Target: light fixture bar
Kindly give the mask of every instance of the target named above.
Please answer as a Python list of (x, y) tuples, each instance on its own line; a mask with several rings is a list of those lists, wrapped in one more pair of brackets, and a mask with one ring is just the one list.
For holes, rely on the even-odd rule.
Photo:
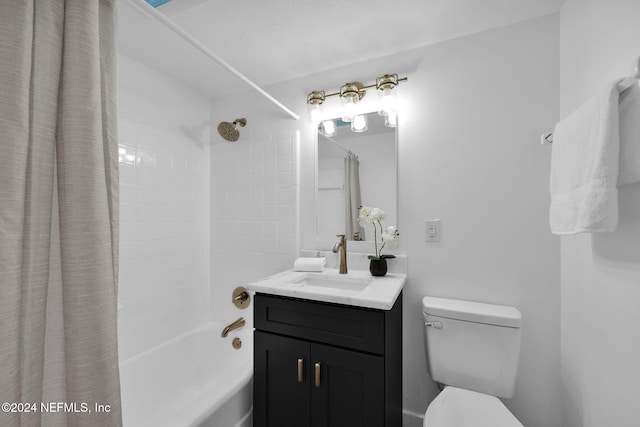
[[(397, 102), (397, 91), (395, 89), (400, 82), (408, 81), (407, 77), (399, 78), (397, 74), (384, 74), (376, 79), (376, 82), (368, 85), (355, 81), (347, 83), (341, 86), (339, 91), (327, 94), (323, 91), (319, 91), (315, 90), (307, 95), (307, 99), (308, 119), (310, 123), (317, 124), (324, 119), (323, 104), (327, 97), (339, 96), (342, 104), (341, 109), (342, 121), (350, 123), (357, 114), (359, 101), (365, 96), (367, 89), (375, 88), (378, 95), (379, 103), (378, 114), (385, 116), (396, 114)], [(361, 131), (359, 126), (353, 125), (352, 130), (357, 131)], [(366, 123), (363, 128), (366, 130)]]
[[(325, 93), (324, 96), (326, 98), (339, 95), (342, 93), (339, 91), (331, 93)], [(360, 87), (360, 91), (376, 87), (376, 83), (375, 83), (368, 85)], [(397, 80), (398, 83), (407, 81), (409, 79), (406, 77), (402, 77)]]

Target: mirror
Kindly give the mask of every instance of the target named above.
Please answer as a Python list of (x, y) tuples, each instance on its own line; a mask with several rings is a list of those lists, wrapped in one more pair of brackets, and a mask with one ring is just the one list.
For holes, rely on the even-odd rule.
[[(378, 207), (387, 213), (382, 226), (397, 225), (396, 195), (397, 189), (396, 156), (396, 127), (385, 127), (385, 117), (373, 112), (363, 115), (366, 119), (366, 132), (353, 132), (351, 124), (338, 119), (332, 120), (336, 133), (332, 136), (329, 128), (325, 130), (324, 124), (320, 123), (317, 133), (317, 180), (316, 229), (319, 240), (334, 240), (337, 234), (346, 234), (348, 240), (374, 241), (373, 228), (367, 225), (364, 229), (357, 224), (358, 206)], [(353, 218), (352, 224), (348, 224), (348, 218)], [(358, 200), (358, 187), (360, 195)]]

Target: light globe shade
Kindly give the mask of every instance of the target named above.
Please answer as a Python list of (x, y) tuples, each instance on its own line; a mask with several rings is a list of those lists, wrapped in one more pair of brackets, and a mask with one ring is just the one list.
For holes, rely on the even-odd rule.
[(397, 92), (398, 78), (397, 74), (386, 74), (376, 79), (376, 89), (378, 93), (378, 114), (382, 116), (388, 116), (397, 110)]
[(395, 128), (397, 125), (397, 115), (395, 111), (392, 111), (391, 113), (386, 116), (385, 117), (385, 126), (391, 128)]
[(317, 124), (321, 122), (322, 118), (322, 111), (321, 104), (308, 104), (308, 112), (309, 122), (313, 124)]
[(397, 89), (390, 87), (392, 88), (387, 88), (378, 90), (378, 114), (383, 116), (387, 116), (393, 114), (397, 109)]
[(325, 99), (325, 93), (322, 91), (313, 91), (307, 95), (308, 117), (309, 123), (316, 125), (322, 121), (323, 115), (323, 109), (322, 105)]
[(367, 124), (366, 116), (364, 115), (355, 115), (351, 123), (351, 130), (354, 132), (364, 132), (368, 129)]
[(357, 82), (352, 83), (347, 83), (340, 88), (340, 94), (342, 110), (342, 121), (347, 122), (351, 122), (357, 111), (358, 104), (362, 95), (361, 90), (362, 85)]
[(334, 121), (332, 120), (328, 120), (323, 122), (323, 132), (326, 137), (330, 137), (335, 136), (336, 132), (336, 126)]
[(357, 98), (342, 98), (342, 121), (347, 122), (351, 122), (355, 114), (356, 110)]

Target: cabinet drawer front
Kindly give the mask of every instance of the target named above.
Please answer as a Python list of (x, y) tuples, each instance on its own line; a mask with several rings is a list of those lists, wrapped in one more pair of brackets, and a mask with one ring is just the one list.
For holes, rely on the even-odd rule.
[(375, 310), (320, 302), (309, 301), (285, 297), (257, 294), (254, 301), (255, 313), (255, 329), (301, 338), (312, 341), (379, 354), (384, 354), (384, 312)]

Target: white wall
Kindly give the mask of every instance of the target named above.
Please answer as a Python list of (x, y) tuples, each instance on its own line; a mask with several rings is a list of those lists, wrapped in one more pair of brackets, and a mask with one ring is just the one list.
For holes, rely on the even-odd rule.
[(119, 142), (122, 152), (120, 166), (120, 267), (119, 290), (119, 352), (121, 361), (205, 323), (210, 319), (209, 297), (209, 154), (208, 133), (198, 135), (201, 124), (208, 119), (209, 105), (206, 99), (154, 70), (120, 54), (118, 70), (119, 92)]
[[(425, 373), (421, 297), (425, 295), (456, 298), (515, 306), (523, 313), (520, 368), (514, 397), (505, 403), (526, 427), (560, 427), (559, 380), (559, 241), (550, 234), (548, 226), (548, 181), (550, 150), (538, 143), (540, 134), (552, 128), (558, 116), (558, 17), (548, 17), (447, 42), (425, 49), (424, 58), (403, 93), (399, 155), (399, 222), (403, 246), (409, 255), (409, 284), (405, 291), (404, 323), (405, 363), (404, 381), (405, 409), (422, 413), (437, 390)], [(424, 243), (424, 218), (442, 219), (442, 243), (434, 244)]]
[[(640, 184), (632, 184), (619, 188), (620, 219), (617, 230), (613, 233), (589, 234), (561, 237), (562, 292), (561, 297), (561, 351), (563, 427), (637, 426), (640, 422), (640, 364), (640, 335), (637, 328), (640, 323), (640, 199)], [(560, 14), (560, 108), (562, 118), (578, 107), (600, 88), (617, 78), (629, 75), (631, 62), (640, 55), (640, 2), (633, 0), (567, 0)]]

